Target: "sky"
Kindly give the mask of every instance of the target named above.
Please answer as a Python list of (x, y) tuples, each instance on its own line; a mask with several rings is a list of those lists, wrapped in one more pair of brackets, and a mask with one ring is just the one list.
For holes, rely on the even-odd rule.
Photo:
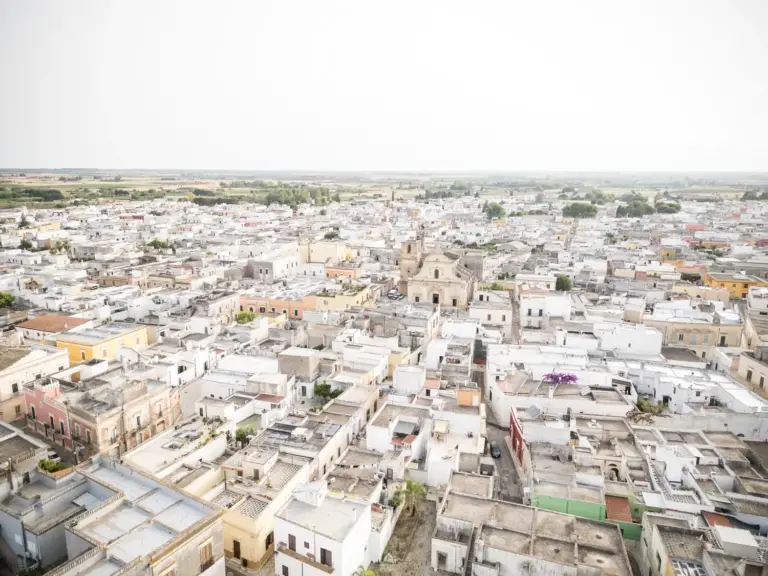
[(207, 1), (135, 0), (22, 0), (0, 2), (0, 168), (190, 169), (404, 171), (535, 170), (768, 170), (768, 1), (764, 0), (463, 0), (349, 0)]

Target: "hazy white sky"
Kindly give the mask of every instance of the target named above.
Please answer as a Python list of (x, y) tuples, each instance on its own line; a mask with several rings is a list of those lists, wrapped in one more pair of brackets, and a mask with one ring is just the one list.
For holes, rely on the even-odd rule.
[(27, 167), (351, 170), (585, 169), (712, 170), (768, 168), (768, 0), (573, 0), (553, 1), (411, 0), (289, 1), (59, 1), (11, 0), (0, 3), (0, 167)]

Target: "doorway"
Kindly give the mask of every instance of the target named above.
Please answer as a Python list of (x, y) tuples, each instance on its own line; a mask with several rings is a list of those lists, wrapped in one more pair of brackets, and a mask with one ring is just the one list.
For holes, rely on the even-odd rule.
[(439, 304), (439, 294), (433, 294), (432, 299), (433, 304)]
[(233, 555), (235, 559), (241, 559), (241, 551), (240, 542), (236, 540), (233, 540)]

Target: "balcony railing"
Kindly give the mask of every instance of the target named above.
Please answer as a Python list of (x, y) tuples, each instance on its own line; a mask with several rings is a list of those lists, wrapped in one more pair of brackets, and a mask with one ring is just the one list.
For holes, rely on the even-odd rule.
[(328, 574), (332, 574), (334, 570), (333, 566), (328, 566), (319, 562), (313, 558), (307, 555), (301, 554), (296, 551), (290, 549), (284, 543), (280, 543), (278, 547), (278, 551)]

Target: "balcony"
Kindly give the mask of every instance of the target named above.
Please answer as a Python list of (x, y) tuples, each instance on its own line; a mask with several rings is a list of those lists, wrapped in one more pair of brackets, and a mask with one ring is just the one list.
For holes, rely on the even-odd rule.
[(308, 555), (301, 554), (288, 548), (288, 546), (284, 543), (280, 543), (278, 547), (278, 552), (283, 553), (299, 561), (328, 574), (332, 574), (335, 569), (331, 566), (324, 565)]

